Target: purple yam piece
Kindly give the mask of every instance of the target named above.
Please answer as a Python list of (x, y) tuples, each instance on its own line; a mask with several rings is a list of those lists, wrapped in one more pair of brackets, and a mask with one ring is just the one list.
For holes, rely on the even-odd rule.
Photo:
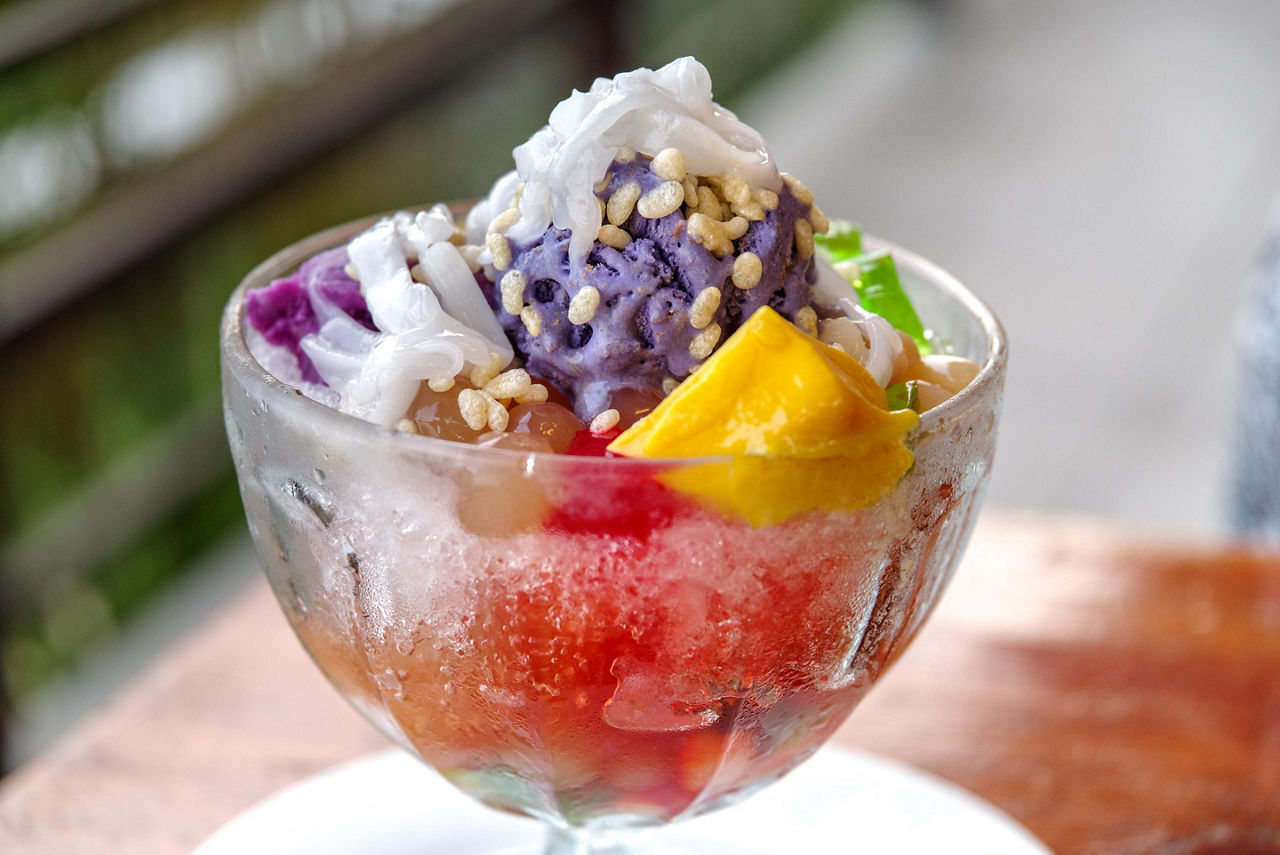
[(302, 338), (318, 329), (318, 323), (307, 292), (299, 282), (299, 275), (273, 281), (268, 287), (249, 292), (246, 298), (246, 316), (250, 325), (261, 334), (269, 344), (289, 350), (297, 361), (304, 379), (314, 383), (322, 382), (309, 358), (302, 352), (299, 343)]
[(322, 299), (348, 314), (371, 330), (376, 329), (357, 282), (344, 272), (349, 259), (344, 246), (318, 254), (306, 261), (294, 275), (273, 281), (269, 286), (249, 292), (246, 298), (246, 316), (250, 325), (261, 334), (268, 343), (288, 350), (296, 359), (303, 378), (309, 382), (324, 385), (322, 379), (300, 345), (302, 338), (317, 331), (320, 325), (316, 310), (316, 300)]
[(300, 280), (312, 296), (313, 307), (317, 294), (372, 331), (377, 329), (373, 321), (358, 283), (345, 272), (349, 258), (345, 247), (339, 247), (319, 254), (304, 262), (299, 271)]

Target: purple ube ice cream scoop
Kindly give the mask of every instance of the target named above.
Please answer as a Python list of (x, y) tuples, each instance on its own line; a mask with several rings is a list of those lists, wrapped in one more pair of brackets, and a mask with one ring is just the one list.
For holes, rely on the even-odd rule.
[[(812, 253), (798, 250), (795, 235), (796, 223), (811, 210), (783, 185), (776, 206), (750, 225), (721, 258), (691, 236), (683, 207), (659, 218), (645, 218), (636, 208), (620, 226), (633, 239), (621, 250), (596, 241), (583, 265), (572, 265), (569, 254), (570, 231), (550, 226), (539, 239), (527, 245), (511, 244), (511, 266), (495, 275), (499, 282), (512, 270), (523, 276), (525, 319), (501, 308), (500, 285), (481, 279), (502, 322), (531, 375), (553, 382), (572, 399), (578, 416), (587, 420), (608, 407), (611, 395), (622, 388), (659, 390), (688, 376), (707, 356), (694, 342), (701, 333), (722, 341), (759, 307), (766, 304), (793, 321), (801, 308), (813, 306), (812, 285), (816, 277)], [(628, 162), (613, 162), (607, 185), (597, 194), (604, 202), (630, 181), (638, 184), (643, 194), (664, 182), (651, 171), (649, 158), (639, 156)], [(742, 289), (733, 282), (735, 256), (750, 252), (761, 260), (759, 283)], [(569, 309), (573, 297), (589, 286), (599, 292), (598, 306), (589, 321), (572, 323)], [(719, 289), (718, 305), (708, 319), (705, 312), (690, 314), (696, 300), (708, 288)], [(715, 295), (707, 295), (702, 305), (716, 303)]]

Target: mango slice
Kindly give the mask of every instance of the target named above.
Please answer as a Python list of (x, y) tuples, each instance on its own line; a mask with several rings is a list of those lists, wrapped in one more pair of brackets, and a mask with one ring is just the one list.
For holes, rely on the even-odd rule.
[(913, 454), (904, 442), (919, 420), (912, 410), (889, 411), (885, 392), (856, 360), (806, 334), (768, 307), (762, 307), (660, 405), (612, 442), (608, 450), (626, 456), (676, 458), (731, 455), (730, 461), (674, 469), (660, 476), (668, 486), (694, 495), (718, 510), (758, 527), (776, 524), (796, 514), (811, 510), (854, 511), (881, 500), (912, 466)]

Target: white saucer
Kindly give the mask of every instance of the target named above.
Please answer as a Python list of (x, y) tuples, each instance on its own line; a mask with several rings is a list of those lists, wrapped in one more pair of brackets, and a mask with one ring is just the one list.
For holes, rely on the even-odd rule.
[[(781, 781), (733, 807), (664, 829), (652, 837), (653, 842), (694, 852), (743, 855), (778, 855), (801, 852), (978, 855), (1050, 855), (1049, 850), (1008, 816), (959, 787), (906, 766), (868, 754), (827, 747)], [(283, 789), (229, 822), (198, 848), (195, 855), (473, 855), (515, 851), (538, 852), (542, 834), (538, 823), (491, 810), (472, 801), (415, 759), (398, 750), (387, 750), (334, 768)]]

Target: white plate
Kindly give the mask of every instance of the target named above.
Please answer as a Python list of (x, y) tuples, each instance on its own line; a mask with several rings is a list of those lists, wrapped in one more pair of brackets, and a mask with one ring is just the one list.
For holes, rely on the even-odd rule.
[[(732, 807), (664, 829), (652, 836), (653, 842), (698, 853), (773, 855), (808, 852), (979, 855), (1050, 855), (1049, 850), (1008, 816), (959, 787), (906, 766), (876, 756), (828, 747), (781, 781)], [(413, 757), (393, 749), (342, 765), (283, 789), (229, 822), (198, 848), (195, 855), (484, 855), (497, 852), (538, 852), (542, 834), (538, 823), (490, 810), (469, 799)]]

